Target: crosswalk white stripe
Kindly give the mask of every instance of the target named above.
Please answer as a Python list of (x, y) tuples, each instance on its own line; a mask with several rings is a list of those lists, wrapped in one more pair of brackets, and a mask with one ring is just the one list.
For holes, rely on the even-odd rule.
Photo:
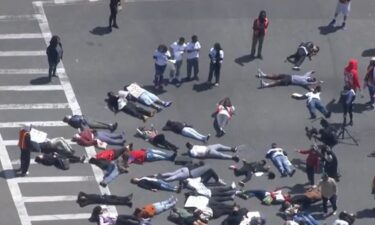
[(68, 195), (66, 196), (42, 196), (24, 197), (22, 198), (23, 202), (46, 202), (69, 201), (73, 201), (77, 200), (77, 196), (72, 195)]
[(39, 14), (27, 14), (23, 15), (0, 15), (0, 22), (6, 21), (4, 22), (13, 21), (24, 21), (37, 20), (41, 18), (41, 15)]
[[(18, 145), (18, 140), (3, 140), (3, 143), (2, 144), (6, 146), (14, 146)], [(64, 138), (67, 143), (71, 145), (77, 145), (77, 143), (72, 141), (70, 140), (72, 139), (66, 139)], [(12, 164), (14, 164), (13, 162), (12, 160)]]
[(41, 51), (0, 51), (0, 57), (5, 57), (22, 56), (45, 56), (46, 54), (45, 50)]
[[(11, 164), (14, 165), (20, 165), (21, 163), (19, 159), (11, 161)], [(31, 159), (30, 162), (31, 165), (33, 165), (37, 164), (34, 159)]]
[(75, 214), (63, 214), (47, 215), (33, 216), (29, 216), (29, 219), (32, 221), (44, 221), (63, 220), (72, 220), (83, 219), (87, 219), (92, 215), (89, 213), (79, 213)]
[(0, 86), (0, 91), (48, 91), (63, 90), (63, 87), (60, 85), (26, 85), (24, 86)]
[[(11, 74), (48, 74), (48, 69), (38, 68), (30, 68), (26, 69), (0, 69), (0, 74), (6, 75)], [(65, 73), (65, 72), (64, 68), (57, 68), (56, 73), (58, 74)]]
[(43, 38), (43, 35), (40, 33), (15, 33), (11, 34), (0, 34), (0, 40), (15, 39), (34, 39)]
[(1, 122), (0, 124), (0, 128), (18, 128), (31, 125), (35, 127), (56, 127), (67, 126), (69, 125), (61, 121), (21, 121), (19, 122)]
[(39, 104), (0, 104), (0, 110), (12, 110), (29, 109), (67, 109), (69, 108), (69, 104), (67, 103), (41, 103)]
[(20, 177), (14, 178), (15, 182), (20, 183), (46, 183), (65, 182), (84, 182), (93, 181), (96, 179), (92, 176), (51, 176), (49, 177)]
[(22, 225), (31, 225), (27, 211), (24, 203), (22, 200), (22, 196), (20, 188), (17, 182), (13, 179), (10, 179), (15, 177), (15, 173), (12, 166), (11, 161), (6, 148), (4, 144), (3, 143), (3, 139), (1, 133), (0, 136), (0, 159), (2, 166), (2, 167), (6, 181), (8, 184), (11, 195), (15, 204), (15, 207), (22, 223)]

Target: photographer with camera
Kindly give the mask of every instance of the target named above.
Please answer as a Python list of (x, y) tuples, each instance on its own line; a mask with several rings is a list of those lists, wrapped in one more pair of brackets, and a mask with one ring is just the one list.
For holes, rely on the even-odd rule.
[(341, 93), (340, 102), (342, 103), (343, 111), (343, 115), (344, 119), (343, 122), (343, 126), (346, 126), (346, 116), (349, 112), (349, 120), (350, 118), (349, 125), (352, 126), (353, 126), (353, 112), (352, 114), (353, 107), (353, 103), (355, 99), (356, 95), (356, 94), (353, 88), (352, 89), (349, 85), (345, 85), (343, 90)]
[(321, 119), (320, 124), (322, 127), (319, 131), (315, 128), (313, 127), (310, 129), (307, 128), (309, 127), (305, 127), (306, 135), (309, 139), (310, 141), (312, 137), (316, 140), (318, 140), (324, 144), (332, 148), (338, 143), (337, 131), (336, 128), (329, 124), (327, 120), (323, 119)]

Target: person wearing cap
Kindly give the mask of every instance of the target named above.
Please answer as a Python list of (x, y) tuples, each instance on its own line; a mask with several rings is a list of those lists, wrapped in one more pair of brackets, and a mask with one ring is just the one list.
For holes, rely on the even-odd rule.
[(367, 87), (369, 92), (370, 101), (366, 104), (370, 104), (373, 109), (375, 109), (375, 57), (372, 57), (367, 68), (366, 77), (365, 75), (364, 82), (364, 86), (363, 88)]
[(143, 108), (138, 106), (133, 102), (128, 100), (129, 92), (123, 90), (119, 90), (117, 93), (113, 92), (109, 92), (107, 93), (108, 99), (108, 103), (112, 111), (116, 113), (120, 111), (122, 111), (130, 115), (140, 119), (144, 122), (146, 122), (149, 117), (153, 117), (154, 116), (156, 112), (155, 110), (151, 111), (149, 111)]
[(262, 49), (264, 38), (266, 34), (268, 27), (269, 23), (269, 19), (267, 18), (266, 11), (262, 10), (261, 12), (260, 10), (259, 16), (254, 20), (252, 30), (253, 28), (253, 36), (252, 40), (251, 53), (250, 57), (253, 58), (255, 57), (256, 47), (257, 43), (258, 45), (258, 52), (257, 56), (259, 59), (263, 59), (262, 54)]
[(324, 216), (326, 216), (328, 211), (327, 207), (327, 203), (329, 200), (331, 204), (333, 209), (333, 215), (336, 215), (337, 205), (336, 206), (337, 194), (337, 185), (335, 179), (328, 176), (328, 174), (324, 173), (323, 172), (322, 178), (318, 186), (319, 189), (320, 187), (322, 197), (322, 201), (323, 209)]
[(84, 115), (67, 115), (63, 118), (63, 122), (64, 122), (68, 124), (72, 127), (76, 129), (80, 129), (82, 130), (86, 128), (97, 129), (107, 129), (111, 131), (112, 132), (117, 129), (118, 124), (116, 123), (118, 122), (112, 123), (110, 124), (94, 120), (92, 120), (88, 117)]

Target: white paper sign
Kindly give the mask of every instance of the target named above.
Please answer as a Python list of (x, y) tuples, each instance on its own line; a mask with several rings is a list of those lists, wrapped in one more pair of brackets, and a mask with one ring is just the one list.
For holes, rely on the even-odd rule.
[(47, 133), (43, 132), (44, 131), (37, 130), (33, 128), (31, 128), (30, 133), (30, 140), (35, 142), (37, 143), (41, 143), (45, 142), (47, 137)]

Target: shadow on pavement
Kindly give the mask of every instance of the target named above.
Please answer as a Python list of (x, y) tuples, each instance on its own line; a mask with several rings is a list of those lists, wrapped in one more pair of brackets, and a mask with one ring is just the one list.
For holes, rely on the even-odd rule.
[(30, 83), (30, 84), (35, 85), (47, 84), (50, 83), (49, 77), (47, 76), (43, 76), (45, 77), (39, 77), (31, 80)]
[(291, 162), (295, 168), (300, 170), (304, 172), (305, 172), (306, 168), (305, 164), (306, 166), (305, 160), (299, 158), (295, 158), (291, 160)]
[(107, 26), (103, 27), (97, 26), (99, 27), (92, 28), (94, 29), (90, 31), (90, 33), (96, 35), (101, 35), (99, 36), (105, 35), (111, 33), (111, 29)]
[(197, 92), (201, 92), (209, 90), (212, 88), (212, 85), (206, 82), (205, 82), (198, 84), (194, 84), (193, 86), (193, 90)]
[[(343, 113), (343, 107), (340, 101), (336, 101), (335, 99), (332, 99), (326, 106), (329, 111), (333, 113)], [(369, 110), (370, 105), (358, 103), (353, 103), (353, 112), (356, 113), (362, 113), (365, 111)]]
[(362, 52), (362, 57), (371, 57), (375, 56), (375, 49), (367, 49)]
[(362, 209), (364, 210), (357, 211), (356, 215), (357, 219), (368, 218), (375, 218), (375, 210), (373, 209)]
[(248, 63), (254, 60), (255, 58), (256, 57), (252, 57), (249, 53), (248, 55), (244, 55), (235, 59), (234, 62), (240, 65), (240, 66), (244, 66), (245, 63)]
[(341, 29), (344, 27), (340, 26), (332, 26), (329, 25), (325, 26), (320, 26), (318, 29), (320, 30), (320, 34), (323, 35), (328, 35), (328, 34), (336, 32), (336, 31)]

